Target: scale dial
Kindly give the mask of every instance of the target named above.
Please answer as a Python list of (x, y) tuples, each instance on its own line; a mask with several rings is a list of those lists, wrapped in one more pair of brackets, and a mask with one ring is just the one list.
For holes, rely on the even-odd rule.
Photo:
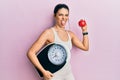
[(48, 53), (48, 58), (51, 63), (55, 65), (60, 65), (64, 63), (66, 61), (67, 55), (66, 49), (61, 45), (59, 44), (54, 44), (56, 45), (52, 45), (49, 50)]

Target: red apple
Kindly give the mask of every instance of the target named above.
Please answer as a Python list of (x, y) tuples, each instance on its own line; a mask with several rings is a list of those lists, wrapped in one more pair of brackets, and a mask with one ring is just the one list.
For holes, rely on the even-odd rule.
[(86, 25), (86, 21), (82, 19), (78, 22), (78, 23), (80, 27), (84, 27)]

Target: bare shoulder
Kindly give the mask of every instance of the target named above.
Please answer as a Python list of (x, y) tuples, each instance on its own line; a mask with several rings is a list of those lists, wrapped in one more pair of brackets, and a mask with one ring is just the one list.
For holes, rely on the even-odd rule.
[(53, 42), (54, 41), (54, 37), (53, 33), (52, 28), (48, 28), (50, 29), (46, 29), (45, 32), (44, 30), (40, 37), (42, 36), (42, 37), (46, 42), (47, 43)]
[(68, 34), (74, 34), (72, 31), (68, 30), (66, 30), (70, 33)]
[(49, 29), (44, 30), (42, 33), (42, 34), (47, 36), (51, 35), (52, 31), (50, 27)]

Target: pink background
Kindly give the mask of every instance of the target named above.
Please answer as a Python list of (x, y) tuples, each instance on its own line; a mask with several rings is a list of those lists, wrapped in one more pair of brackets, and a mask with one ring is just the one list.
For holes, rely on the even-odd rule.
[(40, 80), (40, 78), (33, 66), (28, 59), (26, 55), (28, 49), (36, 39), (37, 39), (41, 32), (47, 28), (52, 26), (54, 22), (53, 19), (53, 12), (54, 6), (58, 3), (65, 3), (69, 6), (70, 10), (70, 28), (74, 33), (78, 35), (80, 39), (82, 38), (81, 34), (81, 30), (78, 26), (78, 20), (82, 18), (86, 19), (88, 26), (90, 44), (90, 48), (89, 51), (85, 52), (73, 47), (72, 51), (72, 57), (71, 61), (73, 72), (75, 76), (76, 80), (120, 80), (120, 26), (120, 1), (118, 0), (65, 0), (0, 0), (0, 80)]

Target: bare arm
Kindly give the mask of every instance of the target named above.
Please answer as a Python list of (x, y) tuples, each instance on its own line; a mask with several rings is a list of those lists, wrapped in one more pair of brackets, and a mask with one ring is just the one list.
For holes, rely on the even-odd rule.
[[(42, 47), (44, 44), (45, 46), (45, 44), (49, 39), (49, 31), (47, 30), (43, 32), (37, 40), (32, 46), (29, 50), (27, 54), (28, 57), (35, 67), (36, 67), (44, 74), (42, 75), (46, 74), (46, 71), (42, 66), (38, 60), (36, 54)], [(52, 74), (51, 73), (51, 75), (52, 75)]]
[[(89, 42), (88, 35), (83, 35), (83, 40), (81, 42), (79, 39), (74, 33), (70, 32), (72, 41), (73, 44), (80, 49), (85, 50), (83, 51), (88, 51), (89, 49)], [(87, 32), (87, 26), (83, 27), (82, 28), (82, 32)]]

